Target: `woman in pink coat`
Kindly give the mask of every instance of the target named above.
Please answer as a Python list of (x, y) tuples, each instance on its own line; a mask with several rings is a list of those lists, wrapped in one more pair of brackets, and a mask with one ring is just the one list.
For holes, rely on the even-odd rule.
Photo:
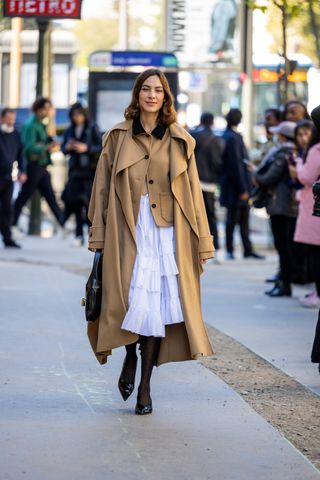
[(310, 256), (314, 279), (316, 286), (316, 291), (300, 300), (302, 305), (308, 307), (320, 307), (320, 219), (312, 215), (313, 211), (314, 200), (312, 190), (312, 186), (320, 177), (320, 133), (315, 128), (304, 161), (298, 158), (296, 162), (296, 166), (289, 167), (292, 180), (297, 180), (305, 187), (298, 192), (299, 205), (299, 209), (294, 237), (294, 241), (309, 245), (310, 251)]

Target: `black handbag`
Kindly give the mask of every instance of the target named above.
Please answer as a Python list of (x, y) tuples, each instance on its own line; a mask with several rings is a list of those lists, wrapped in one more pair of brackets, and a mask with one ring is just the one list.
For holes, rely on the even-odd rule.
[(258, 185), (259, 186), (255, 186), (251, 192), (251, 202), (250, 202), (253, 207), (259, 209), (268, 207), (272, 199), (272, 193), (267, 187)]
[(87, 322), (92, 322), (96, 321), (100, 314), (101, 309), (102, 291), (102, 262), (103, 254), (101, 250), (95, 251), (92, 270), (90, 275), (86, 284), (86, 297), (82, 300), (82, 305), (85, 306), (85, 312)]
[[(251, 200), (250, 202), (253, 207), (259, 209), (268, 207), (272, 199), (273, 194), (271, 190), (266, 186), (261, 185), (257, 184), (259, 185), (254, 186), (251, 192), (250, 196)], [(273, 161), (268, 161), (258, 168), (257, 173), (261, 174), (265, 174), (269, 169)]]

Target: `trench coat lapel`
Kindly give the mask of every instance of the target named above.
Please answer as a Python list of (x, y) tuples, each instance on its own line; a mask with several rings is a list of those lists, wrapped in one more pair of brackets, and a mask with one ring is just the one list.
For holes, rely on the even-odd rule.
[(120, 146), (115, 154), (115, 164), (114, 181), (116, 194), (121, 204), (122, 210), (127, 224), (134, 241), (136, 237), (136, 232), (132, 196), (130, 186), (128, 168), (137, 163), (144, 160), (145, 153), (142, 148), (132, 139), (132, 121), (126, 121), (119, 125), (123, 129), (122, 136), (123, 136), (122, 141), (119, 142)]
[(145, 153), (142, 147), (135, 142), (132, 137), (132, 131), (128, 120), (127, 125), (127, 129), (124, 133), (124, 137), (120, 149), (117, 156), (117, 160), (115, 172), (115, 175), (117, 175), (122, 171), (139, 162), (144, 160)]
[(189, 199), (193, 197), (191, 191), (187, 173), (188, 167), (188, 161), (193, 153), (195, 142), (187, 136), (185, 130), (173, 124), (169, 126), (171, 135), (170, 154), (170, 166), (171, 188), (173, 194), (180, 207), (194, 232), (198, 236), (198, 230), (196, 221), (196, 217), (193, 204)]

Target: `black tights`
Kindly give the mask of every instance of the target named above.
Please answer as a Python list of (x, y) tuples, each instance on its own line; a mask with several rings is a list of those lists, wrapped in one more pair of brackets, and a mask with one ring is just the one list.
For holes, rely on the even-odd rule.
[(136, 351), (136, 346), (138, 342), (140, 343), (141, 359), (141, 378), (138, 390), (138, 403), (145, 405), (149, 403), (150, 399), (150, 383), (153, 367), (156, 365), (160, 349), (161, 337), (152, 337), (140, 336), (139, 341), (135, 343), (126, 346), (127, 360), (125, 363), (125, 368), (122, 373), (123, 379), (128, 382), (131, 382), (134, 378), (136, 367), (137, 358)]

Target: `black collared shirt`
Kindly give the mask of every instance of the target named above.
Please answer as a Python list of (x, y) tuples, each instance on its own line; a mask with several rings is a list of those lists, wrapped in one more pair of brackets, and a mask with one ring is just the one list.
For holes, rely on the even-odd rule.
[[(136, 136), (140, 134), (146, 134), (146, 133), (143, 127), (139, 118), (135, 118), (133, 121), (132, 130), (133, 136)], [(160, 140), (164, 137), (167, 127), (166, 125), (158, 124), (151, 133), (153, 136)]]

